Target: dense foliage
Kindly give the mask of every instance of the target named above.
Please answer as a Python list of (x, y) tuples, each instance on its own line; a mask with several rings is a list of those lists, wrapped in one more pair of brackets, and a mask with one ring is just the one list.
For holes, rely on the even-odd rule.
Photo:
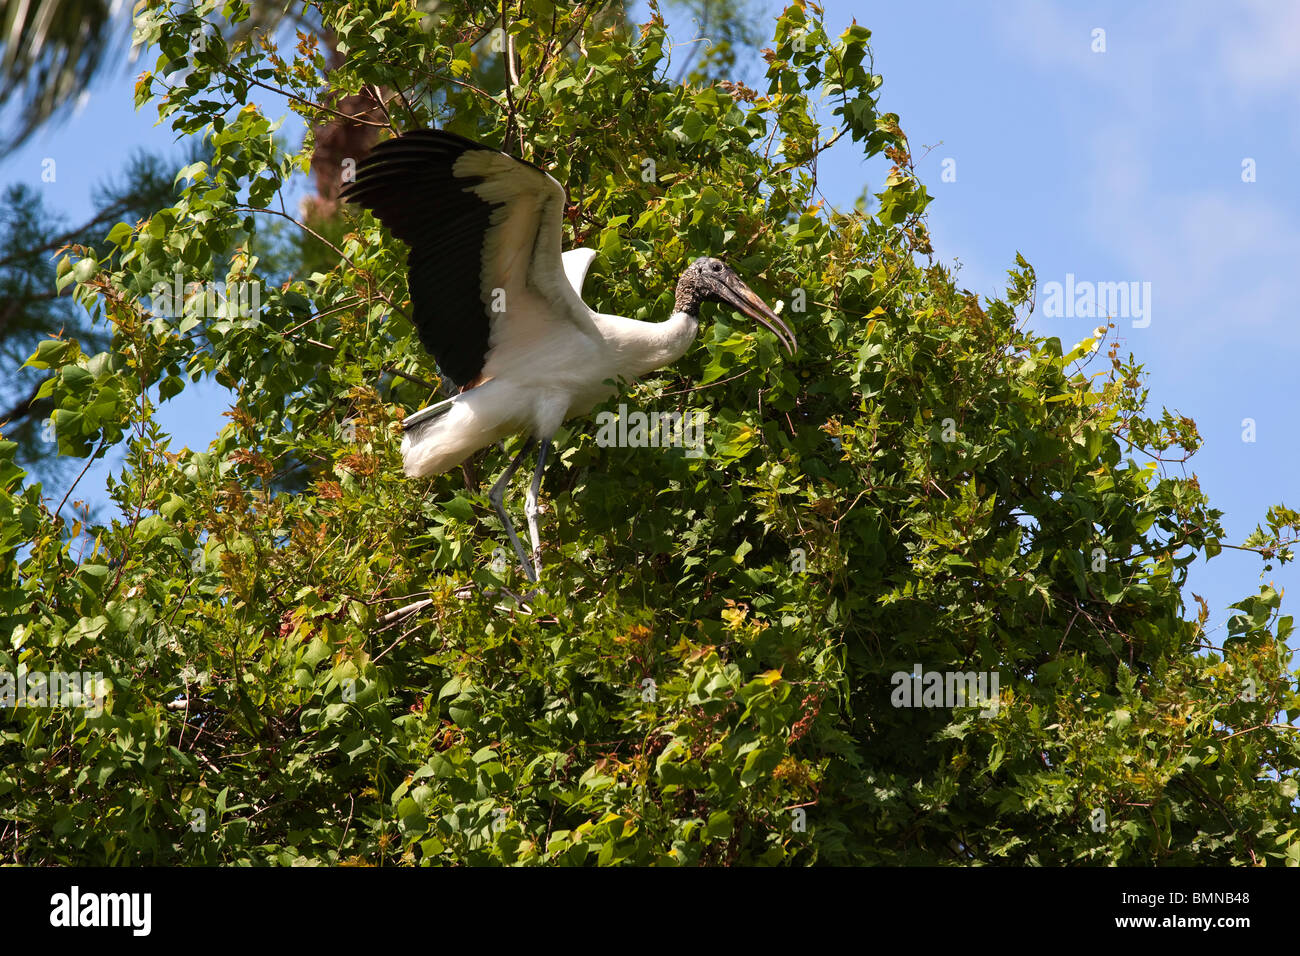
[[(0, 446), (0, 633), (0, 671), (101, 671), (112, 688), (103, 710), (21, 707), (0, 714), (0, 848), (24, 863), (1177, 863), (1298, 864), (1296, 689), (1279, 595), (1267, 586), (1241, 603), (1223, 648), (1210, 648), (1183, 600), (1187, 564), (1220, 548), (1221, 527), (1195, 480), (1165, 468), (1199, 444), (1190, 420), (1147, 413), (1140, 368), (1093, 338), (1071, 348), (1025, 330), (1036, 283), (1028, 262), (1016, 262), (1004, 299), (979, 301), (934, 260), (923, 216), (927, 203), (896, 116), (880, 112), (865, 27), (826, 37), (813, 5), (793, 5), (776, 20), (763, 89), (673, 81), (662, 21), (631, 29), (592, 16), (595, 4), (509, 3), (506, 22), (464, 3), (433, 16), (392, 0), (317, 4), (343, 58), (333, 71), (309, 35), (290, 52), (256, 36), (230, 45), (200, 20), (241, 20), (244, 3), (147, 3), (137, 35), (160, 53), (137, 92), (180, 132), (205, 136), (212, 159), (186, 167), (176, 205), (111, 230), (112, 254), (62, 262), (59, 280), (112, 329), (112, 348), (90, 357), (71, 339), (44, 341), (31, 364), (47, 371), (61, 449), (74, 456), (125, 441), (128, 464), (110, 487), (121, 513), (109, 526), (71, 527)], [(675, 276), (697, 254), (723, 255), (795, 328), (802, 348), (789, 358), (764, 331), (718, 309), (685, 359), (606, 406), (704, 414), (704, 450), (601, 447), (593, 421), (571, 421), (545, 481), (543, 588), (524, 606), (506, 594), (524, 589), (484, 493), (515, 447), (489, 449), (463, 470), (411, 482), (400, 475), (398, 422), (430, 399), (437, 374), (406, 319), (405, 249), (368, 216), (342, 211), (329, 268), (261, 286), (259, 314), (165, 314), (150, 306), (158, 281), (258, 281), (265, 224), (295, 217), (277, 194), (308, 167), (313, 142), (286, 152), (273, 117), (247, 102), (254, 89), (282, 91), (311, 124), (329, 120), (329, 103), (366, 88), (383, 92), (389, 132), (434, 125), (497, 144), (549, 169), (571, 190), (566, 243), (600, 250), (587, 295), (604, 310), (652, 320), (668, 315)], [(230, 423), (207, 450), (175, 448), (152, 420), (153, 407), (206, 375), (232, 388)], [(818, 200), (814, 161), (833, 138), (893, 164), (870, 211), (835, 212)], [(996, 673), (998, 700), (898, 708), (896, 674)], [(1249, 546), (1278, 561), (1299, 517), (1279, 507)], [(504, 56), (509, 88), (483, 88), (475, 78)], [(828, 131), (812, 112), (823, 96), (836, 126)]]

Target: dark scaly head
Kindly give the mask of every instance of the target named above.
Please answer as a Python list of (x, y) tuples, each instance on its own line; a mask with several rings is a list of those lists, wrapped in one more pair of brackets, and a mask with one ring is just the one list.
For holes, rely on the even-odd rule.
[(697, 317), (700, 304), (707, 300), (730, 306), (762, 324), (771, 331), (791, 354), (798, 350), (794, 334), (769, 306), (748, 287), (732, 269), (720, 260), (712, 257), (702, 257), (693, 261), (680, 276), (676, 288), (675, 310)]

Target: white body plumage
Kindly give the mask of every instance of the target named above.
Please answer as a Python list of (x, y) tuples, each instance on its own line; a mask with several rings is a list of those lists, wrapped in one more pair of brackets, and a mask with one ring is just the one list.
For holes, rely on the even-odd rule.
[[(698, 332), (698, 317), (676, 311), (664, 322), (650, 323), (586, 310), (600, 337), (591, 336), (577, 325), (556, 323), (549, 318), (550, 304), (525, 290), (505, 299), (511, 320), (497, 324), (483, 375), (486, 381), (452, 398), (416, 413), (405, 421), (401, 449), (405, 474), (411, 477), (436, 475), (456, 466), (476, 451), (520, 431), (543, 437), (552, 434), (563, 420), (586, 413), (617, 390), (609, 381), (630, 380), (676, 361), (685, 354)], [(587, 270), (596, 253), (588, 248), (563, 252), (564, 273), (579, 299)]]

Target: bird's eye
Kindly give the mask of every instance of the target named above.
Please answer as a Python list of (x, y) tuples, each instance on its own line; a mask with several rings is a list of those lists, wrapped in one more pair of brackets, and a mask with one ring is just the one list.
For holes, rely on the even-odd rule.
[(714, 262), (711, 266), (712, 271), (717, 272), (722, 271), (722, 264), (719, 262)]

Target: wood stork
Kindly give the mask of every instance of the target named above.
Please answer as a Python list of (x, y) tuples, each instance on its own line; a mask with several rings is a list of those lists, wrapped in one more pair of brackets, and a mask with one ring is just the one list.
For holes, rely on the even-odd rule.
[[(474, 452), (517, 432), (529, 437), (488, 494), (529, 579), (536, 582), (540, 565), (537, 496), (551, 440), (563, 420), (586, 413), (615, 392), (606, 382), (633, 379), (680, 359), (698, 333), (700, 303), (712, 301), (730, 305), (766, 326), (792, 354), (798, 346), (790, 329), (727, 265), (715, 258), (696, 258), (678, 278), (674, 312), (662, 322), (647, 322), (595, 312), (582, 301), (581, 287), (595, 252), (587, 248), (560, 252), (566, 191), (554, 178), (538, 167), (447, 131), (415, 130), (380, 143), (358, 167), (341, 197), (368, 209), (409, 247), (408, 282), (415, 328), (443, 374), (461, 387), (460, 393), (406, 418), (401, 448), (405, 473), (412, 477), (434, 475), (456, 466)], [(504, 491), (526, 454), (541, 443), (525, 510), (532, 546), (531, 564), (502, 502)]]

